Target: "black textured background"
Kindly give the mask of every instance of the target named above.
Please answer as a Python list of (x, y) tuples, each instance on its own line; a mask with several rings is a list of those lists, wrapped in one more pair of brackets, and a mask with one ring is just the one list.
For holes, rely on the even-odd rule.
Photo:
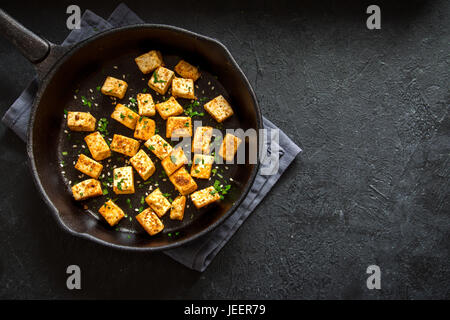
[[(264, 115), (280, 127), (305, 150), (295, 161), (272, 191), (220, 253), (207, 270), (202, 274), (189, 270), (162, 254), (147, 254), (118, 251), (70, 236), (59, 229), (34, 187), (27, 166), (24, 143), (1, 123), (0, 128), (0, 298), (405, 298), (450, 298), (449, 133), (449, 1), (287, 1), (247, 1), (127, 1), (128, 5), (147, 21), (174, 25), (217, 38), (228, 47), (247, 75), (256, 92)], [(72, 2), (107, 17), (119, 1), (32, 1), (26, 2), (2, 1), (1, 6), (29, 28), (55, 42), (61, 42), (69, 32), (65, 27), (65, 8)], [(34, 76), (33, 69), (10, 44), (1, 39), (0, 48), (0, 109), (2, 115)], [(382, 30), (370, 31), (365, 26), (367, 4), (380, 4), (382, 12)], [(80, 265), (82, 272), (82, 291), (66, 290), (66, 267), (70, 264)], [(366, 287), (366, 267), (377, 263), (382, 269), (382, 290), (369, 291)]]

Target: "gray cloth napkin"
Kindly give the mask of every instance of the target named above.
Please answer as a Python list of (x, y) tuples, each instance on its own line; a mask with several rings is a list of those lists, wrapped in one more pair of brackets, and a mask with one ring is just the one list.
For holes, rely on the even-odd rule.
[[(279, 130), (278, 152), (280, 157), (278, 171), (271, 175), (262, 175), (261, 171), (270, 164), (262, 162), (259, 172), (246, 198), (233, 214), (223, 223), (212, 232), (184, 246), (165, 251), (168, 256), (190, 268), (201, 272), (205, 270), (220, 250), (228, 241), (270, 190), (296, 156), (302, 150), (270, 121), (263, 117), (264, 128), (268, 130)], [(89, 10), (84, 12), (80, 29), (72, 31), (62, 44), (70, 46), (99, 32), (112, 28), (126, 25), (144, 23), (139, 17), (124, 4), (120, 4), (106, 21)], [(3, 117), (2, 121), (25, 141), (26, 139), (31, 106), (38, 87), (37, 81), (33, 80), (32, 82), (7, 111)], [(269, 155), (272, 149), (268, 148), (267, 155), (262, 155), (262, 159)], [(268, 140), (268, 144), (273, 140)]]

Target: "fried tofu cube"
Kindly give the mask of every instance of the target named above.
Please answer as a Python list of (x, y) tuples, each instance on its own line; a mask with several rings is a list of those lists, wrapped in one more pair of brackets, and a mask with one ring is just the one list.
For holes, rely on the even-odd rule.
[(182, 148), (178, 147), (173, 150), (172, 153), (161, 161), (161, 164), (165, 171), (168, 176), (169, 176), (183, 165), (188, 163), (188, 160), (184, 153)]
[(212, 156), (200, 154), (195, 154), (194, 156), (193, 163), (191, 169), (191, 176), (195, 178), (204, 179), (209, 179), (211, 175), (211, 172), (212, 166), (214, 162), (214, 157)]
[(152, 137), (155, 133), (156, 125), (155, 121), (149, 118), (141, 116), (137, 122), (134, 134), (134, 138), (140, 139), (143, 140), (147, 140)]
[(170, 180), (174, 186), (180, 193), (182, 195), (187, 195), (193, 192), (197, 189), (197, 185), (196, 183), (187, 170), (183, 167), (179, 169), (169, 177)]
[(120, 99), (122, 99), (127, 91), (128, 85), (125, 81), (112, 77), (108, 76), (105, 81), (101, 89), (101, 92), (105, 95), (116, 97)]
[(87, 135), (84, 139), (93, 158), (94, 159), (98, 161), (105, 159), (111, 156), (111, 151), (108, 145), (99, 131), (94, 132), (94, 133)]
[(229, 162), (233, 161), (235, 155), (238, 149), (238, 148), (242, 141), (241, 139), (231, 134), (227, 133), (224, 138), (222, 142), (221, 146), (219, 150), (219, 154), (222, 158), (228, 162)]
[(217, 201), (220, 200), (220, 194), (215, 190), (214, 186), (211, 186), (193, 193), (190, 197), (196, 208), (198, 209)]
[(192, 119), (189, 117), (170, 117), (167, 119), (166, 128), (166, 136), (167, 138), (176, 137), (188, 137), (192, 136)]
[(90, 158), (83, 154), (80, 154), (76, 164), (75, 165), (75, 169), (76, 169), (85, 174), (95, 179), (98, 179), (103, 168), (103, 165), (96, 161)]
[(133, 170), (131, 166), (124, 167), (116, 168), (113, 170), (113, 191), (117, 194), (131, 194), (135, 193), (134, 182)]
[(125, 215), (122, 209), (117, 205), (110, 199), (102, 205), (98, 211), (105, 219), (111, 227), (117, 224)]
[(111, 119), (112, 118), (117, 121), (124, 125), (130, 129), (134, 130), (136, 126), (136, 124), (139, 118), (139, 115), (129, 108), (121, 104), (117, 104), (114, 111), (111, 115)]
[(75, 131), (95, 131), (96, 120), (90, 113), (86, 112), (71, 112), (69, 111), (67, 115), (67, 123), (70, 130)]
[(137, 95), (138, 111), (139, 115), (142, 116), (154, 116), (156, 112), (155, 105), (151, 94), (147, 93), (140, 93)]
[(196, 99), (194, 92), (194, 82), (192, 79), (188, 79), (180, 78), (175, 77), (172, 82), (172, 94), (174, 97), (178, 97), (188, 99)]
[(160, 94), (164, 95), (167, 91), (171, 84), (174, 76), (174, 72), (166, 68), (162, 67), (158, 67), (153, 73), (149, 81), (148, 82), (148, 86)]
[(228, 118), (234, 114), (233, 110), (230, 105), (225, 98), (221, 95), (220, 95), (215, 98), (204, 105), (204, 108), (216, 121), (220, 123), (227, 119)]
[(141, 149), (138, 153), (136, 153), (131, 159), (130, 157), (130, 162), (135, 169), (145, 182), (155, 171), (156, 169), (154, 163), (144, 150)]
[(185, 207), (186, 201), (186, 197), (184, 196), (178, 196), (172, 203), (172, 207), (170, 213), (170, 219), (175, 220), (183, 220)]
[(213, 128), (211, 127), (206, 126), (204, 127), (198, 127), (196, 128), (192, 144), (192, 152), (197, 153), (208, 154), (210, 151), (210, 144), (213, 132)]
[(195, 82), (200, 76), (201, 75), (197, 68), (187, 62), (183, 60), (182, 60), (174, 67), (175, 72), (179, 74), (180, 76), (184, 78), (191, 79)]
[(93, 197), (100, 196), (103, 194), (100, 181), (99, 181), (95, 179), (88, 179), (72, 186), (72, 192), (74, 199), (78, 201)]
[(177, 101), (174, 97), (170, 97), (167, 101), (156, 104), (156, 109), (160, 115), (162, 119), (166, 120), (168, 117), (175, 116), (179, 115), (183, 113), (183, 108)]
[(153, 136), (144, 143), (145, 146), (150, 150), (161, 160), (162, 160), (168, 156), (173, 150), (172, 146), (167, 142), (166, 142), (160, 135), (156, 134)]
[(160, 52), (156, 50), (152, 50), (135, 58), (135, 61), (138, 67), (143, 74), (147, 74), (151, 72), (157, 68), (164, 65), (161, 53)]
[(152, 208), (159, 217), (161, 217), (171, 208), (171, 204), (167, 198), (163, 195), (159, 188), (157, 188), (150, 194), (145, 198), (146, 203)]
[(162, 222), (151, 208), (146, 209), (136, 216), (136, 219), (150, 236), (152, 236), (158, 233), (164, 229), (164, 226)]
[(139, 141), (136, 140), (128, 137), (116, 134), (114, 134), (113, 139), (110, 146), (112, 151), (120, 153), (131, 157), (135, 155), (138, 152), (140, 145)]

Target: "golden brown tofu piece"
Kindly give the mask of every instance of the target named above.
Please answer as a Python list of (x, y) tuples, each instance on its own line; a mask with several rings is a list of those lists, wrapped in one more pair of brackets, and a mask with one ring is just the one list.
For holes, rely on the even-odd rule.
[(227, 133), (224, 138), (222, 142), (221, 146), (219, 150), (219, 155), (225, 160), (229, 162), (233, 160), (238, 148), (242, 141), (241, 139), (231, 134)]
[(169, 177), (170, 180), (174, 186), (180, 193), (182, 195), (187, 195), (193, 192), (197, 189), (197, 184), (186, 169), (183, 167), (179, 169)]
[(178, 196), (172, 203), (172, 207), (170, 213), (170, 219), (175, 220), (183, 220), (185, 207), (186, 201), (186, 197), (184, 196)]
[(188, 163), (188, 160), (184, 153), (182, 148), (180, 147), (179, 147), (174, 149), (170, 155), (170, 156), (165, 157), (161, 162), (161, 164), (165, 171), (167, 175), (168, 176), (169, 176), (178, 169), (183, 166), (183, 165)]
[(77, 162), (75, 165), (75, 169), (76, 169), (85, 174), (97, 180), (100, 175), (103, 168), (103, 165), (96, 161), (88, 157), (83, 154), (80, 154)]
[(150, 150), (161, 160), (162, 160), (166, 157), (171, 153), (173, 149), (171, 145), (160, 136), (156, 134), (146, 141), (144, 145)]
[(183, 108), (177, 101), (174, 97), (170, 97), (167, 101), (156, 104), (156, 109), (162, 118), (165, 120), (169, 117), (179, 115), (183, 113)]
[(98, 161), (105, 159), (111, 156), (111, 151), (108, 145), (99, 131), (94, 132), (94, 133), (87, 135), (84, 139), (93, 158), (94, 159)]
[(197, 153), (208, 154), (210, 151), (210, 144), (213, 132), (213, 128), (211, 127), (206, 126), (204, 127), (198, 127), (196, 128), (193, 140), (192, 147), (192, 152)]
[(114, 151), (131, 157), (133, 156), (138, 152), (140, 145), (139, 141), (136, 140), (128, 137), (116, 134), (113, 134), (113, 139), (110, 146), (112, 151)]
[(125, 81), (112, 77), (108, 76), (105, 81), (101, 89), (101, 92), (105, 95), (113, 96), (122, 99), (127, 91), (128, 85)]
[(172, 94), (174, 97), (178, 97), (186, 99), (196, 99), (194, 91), (194, 81), (191, 79), (187, 79), (174, 77), (173, 81), (172, 82)]
[(204, 179), (209, 179), (211, 175), (211, 172), (212, 166), (214, 162), (214, 157), (212, 156), (200, 154), (195, 154), (194, 156), (193, 163), (191, 169), (191, 176), (195, 178)]
[(174, 72), (166, 68), (162, 67), (158, 67), (153, 73), (149, 81), (148, 82), (148, 86), (160, 94), (164, 95), (167, 91), (170, 86), (174, 76)]
[(117, 121), (129, 128), (133, 130), (135, 129), (137, 121), (138, 121), (139, 117), (140, 116), (127, 107), (121, 104), (117, 104), (113, 113), (111, 114), (111, 118), (112, 118)]
[(144, 181), (151, 177), (152, 176), (156, 169), (154, 163), (144, 150), (141, 149), (138, 153), (136, 153), (131, 159), (130, 157), (130, 162), (135, 169), (137, 171)]
[(96, 120), (90, 113), (86, 112), (73, 112), (69, 111), (67, 115), (67, 123), (70, 130), (75, 131), (95, 131)]
[(219, 95), (219, 96), (210, 101), (204, 105), (204, 109), (218, 122), (220, 123), (227, 119), (228, 118), (234, 114), (233, 110), (230, 105), (222, 95)]
[(154, 212), (153, 212), (151, 208), (146, 209), (136, 216), (136, 219), (150, 236), (152, 236), (158, 233), (164, 229), (164, 226), (162, 222)]
[(98, 211), (105, 219), (111, 227), (117, 224), (125, 215), (122, 209), (117, 205), (110, 199), (103, 204)]
[(147, 93), (140, 93), (137, 95), (138, 111), (139, 115), (142, 116), (154, 116), (156, 113), (155, 105), (151, 94)]
[(196, 67), (183, 60), (182, 60), (174, 67), (175, 72), (179, 74), (182, 78), (186, 78), (191, 79), (195, 81), (199, 78), (201, 74), (200, 73)]
[(134, 138), (140, 139), (143, 140), (147, 140), (152, 137), (155, 133), (156, 124), (155, 121), (146, 117), (141, 116), (138, 120), (136, 126), (134, 134)]
[(113, 171), (113, 191), (117, 194), (131, 194), (135, 193), (133, 171), (131, 166), (127, 166), (125, 167), (115, 168)]
[(93, 197), (100, 196), (103, 194), (100, 181), (99, 181), (95, 179), (87, 179), (77, 184), (72, 187), (72, 192), (74, 199), (78, 201), (87, 199)]
[(192, 136), (192, 119), (189, 117), (170, 117), (167, 119), (166, 128), (166, 136), (167, 138), (176, 137), (188, 137)]
[(211, 186), (193, 193), (190, 197), (196, 208), (198, 209), (217, 201), (220, 200), (220, 194), (215, 190), (214, 186)]
[(138, 67), (143, 74), (147, 74), (151, 72), (157, 68), (164, 65), (162, 56), (160, 52), (156, 50), (152, 50), (135, 58), (135, 61)]
[(167, 198), (163, 195), (159, 188), (157, 188), (150, 194), (145, 198), (146, 203), (153, 209), (156, 214), (160, 217), (164, 216), (167, 211), (171, 208), (171, 204)]

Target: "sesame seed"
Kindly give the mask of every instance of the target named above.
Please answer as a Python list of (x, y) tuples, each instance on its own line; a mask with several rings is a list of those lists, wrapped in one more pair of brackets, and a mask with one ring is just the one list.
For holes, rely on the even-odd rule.
[(93, 93), (93, 90), (91, 89), (88, 90), (92, 93)]
[(118, 67), (117, 66), (113, 66), (114, 69), (118, 69)]

